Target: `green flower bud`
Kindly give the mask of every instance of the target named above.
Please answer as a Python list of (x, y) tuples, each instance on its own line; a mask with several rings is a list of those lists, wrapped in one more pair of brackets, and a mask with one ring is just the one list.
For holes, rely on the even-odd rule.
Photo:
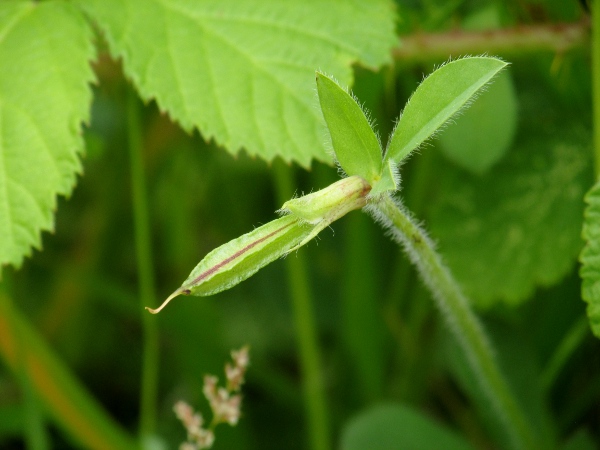
[(363, 208), (366, 204), (366, 198), (372, 187), (362, 178), (358, 176), (351, 176), (340, 180), (325, 188), (316, 192), (285, 202), (280, 211), (297, 217), (309, 224), (314, 225), (313, 229), (310, 233), (295, 249), (305, 244), (312, 239), (321, 231), (333, 222), (353, 210)]
[(179, 295), (208, 296), (230, 288), (251, 276), (264, 266), (309, 242), (325, 227), (354, 209), (360, 209), (366, 205), (366, 197), (371, 188), (365, 180), (357, 176), (353, 176), (341, 180), (320, 191), (286, 202), (280, 211), (287, 214), (219, 247), (211, 252), (196, 266), (182, 286), (167, 298), (158, 309), (145, 308), (152, 313), (158, 313), (174, 298)]

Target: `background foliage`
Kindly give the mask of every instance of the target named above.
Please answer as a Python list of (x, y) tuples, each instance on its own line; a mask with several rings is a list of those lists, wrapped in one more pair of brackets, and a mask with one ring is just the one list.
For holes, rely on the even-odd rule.
[[(364, 214), (352, 213), (318, 241), (235, 288), (207, 299), (183, 298), (152, 319), (140, 307), (168, 296), (207, 251), (275, 217), (274, 212), (292, 193), (321, 189), (338, 178), (326, 151), (326, 134), (315, 96), (314, 71), (319, 68), (349, 86), (371, 112), (384, 143), (401, 109), (424, 75), (451, 56), (487, 52), (505, 57), (512, 65), (458, 120), (402, 167), (402, 197), (423, 222), (489, 328), (502, 367), (539, 434), (546, 436), (548, 447), (594, 449), (599, 441), (599, 346), (588, 330), (576, 259), (582, 247), (583, 197), (592, 184), (592, 121), (589, 10), (574, 0), (335, 2), (55, 1), (0, 3), (0, 231), (0, 260), (4, 266), (0, 288), (0, 446), (7, 448), (132, 447), (139, 428), (158, 445), (174, 446), (185, 437), (170, 408), (179, 397), (201, 407), (203, 373), (220, 374), (229, 349), (249, 343), (252, 357), (245, 394), (244, 417), (235, 429), (218, 429), (215, 448), (388, 448), (385, 443), (408, 439), (400, 448), (429, 448), (437, 441), (459, 448), (504, 448), (507, 444), (456, 347), (439, 320), (430, 299), (402, 254)], [(322, 418), (307, 415), (300, 385), (308, 386), (300, 348), (307, 335), (299, 329), (294, 297), (308, 296), (318, 341), (325, 406)], [(159, 372), (155, 387), (140, 389), (152, 369)], [(159, 361), (148, 369), (153, 346)], [(151, 244), (144, 250), (144, 223)], [(136, 167), (134, 146), (143, 156)]]

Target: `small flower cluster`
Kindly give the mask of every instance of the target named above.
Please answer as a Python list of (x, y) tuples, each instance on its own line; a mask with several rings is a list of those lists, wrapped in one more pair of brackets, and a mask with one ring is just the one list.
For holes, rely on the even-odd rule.
[(225, 363), (225, 373), (227, 381), (226, 387), (218, 387), (218, 377), (211, 375), (205, 375), (203, 393), (209, 402), (213, 416), (211, 423), (207, 428), (203, 428), (204, 420), (200, 413), (196, 413), (191, 406), (182, 401), (178, 401), (174, 406), (175, 413), (188, 432), (187, 441), (180, 445), (180, 450), (195, 450), (211, 448), (215, 440), (214, 429), (219, 423), (227, 423), (233, 427), (239, 422), (242, 397), (240, 391), (243, 383), (246, 370), (249, 364), (249, 348), (245, 346), (239, 350), (231, 352), (233, 363)]

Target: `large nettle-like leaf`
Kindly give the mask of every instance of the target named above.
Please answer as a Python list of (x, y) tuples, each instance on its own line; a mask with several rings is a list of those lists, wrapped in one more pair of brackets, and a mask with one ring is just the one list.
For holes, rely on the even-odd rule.
[(206, 138), (213, 138), (233, 153), (244, 147), (249, 153), (269, 160), (278, 155), (308, 167), (312, 158), (330, 161), (323, 144), (323, 122), (314, 91), (314, 75), (316, 68), (330, 73), (346, 85), (351, 81), (351, 63), (357, 61), (370, 67), (376, 67), (389, 60), (390, 50), (395, 43), (393, 10), (389, 0), (363, 1), (305, 0), (290, 1), (238, 0), (200, 1), (174, 0), (81, 0), (79, 4), (101, 28), (114, 56), (122, 58), (124, 70), (134, 83), (144, 99), (153, 99), (188, 131), (197, 127)]
[(78, 11), (66, 2), (1, 2), (0, 7), (0, 59), (2, 66), (0, 73), (0, 265), (12, 264), (18, 266), (33, 247), (39, 248), (41, 244), (40, 230), (52, 230), (57, 194), (69, 195), (81, 170), (79, 155), (82, 151), (81, 123), (88, 120), (91, 95), (89, 83), (95, 79), (88, 62), (95, 56), (90, 27)]
[(440, 184), (440, 198), (433, 207), (430, 224), (432, 234), (440, 243), (440, 249), (451, 269), (472, 300), (483, 308), (501, 300), (514, 305), (526, 299), (537, 285), (550, 285), (558, 281), (571, 270), (582, 245), (580, 236), (583, 211), (583, 196), (591, 182), (591, 169), (589, 155), (589, 133), (580, 127), (565, 125), (560, 135), (553, 136), (529, 129), (503, 161), (480, 178), (449, 167), (445, 168)]
[(580, 258), (582, 265), (580, 272), (583, 281), (582, 286), (582, 297), (588, 303), (587, 308), (587, 313), (591, 328), (595, 336), (600, 337), (600, 182), (597, 182), (587, 194), (585, 198), (587, 205), (585, 212), (585, 218), (583, 226), (583, 237), (586, 241), (586, 245), (581, 253)]

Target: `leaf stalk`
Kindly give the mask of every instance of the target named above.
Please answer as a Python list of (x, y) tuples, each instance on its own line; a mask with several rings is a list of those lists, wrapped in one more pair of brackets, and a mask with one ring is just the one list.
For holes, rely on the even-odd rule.
[[(320, 350), (319, 352), (317, 329), (312, 304), (312, 297), (306, 263), (306, 258), (302, 252), (287, 258), (285, 262), (289, 285), (299, 349), (304, 399), (311, 450), (327, 450), (331, 448), (329, 437), (328, 418), (322, 373)], [(273, 165), (276, 190), (280, 203), (292, 195), (291, 172), (278, 161)]]
[[(141, 305), (155, 304), (155, 289), (150, 230), (150, 222), (147, 201), (147, 191), (142, 151), (143, 147), (142, 138), (142, 129), (139, 102), (136, 94), (133, 90), (129, 90), (127, 101), (128, 139), (128, 144), (130, 156), (133, 211), (135, 243), (140, 300)], [(157, 323), (147, 314), (142, 314), (143, 343), (142, 358), (140, 404), (140, 421), (139, 425), (140, 439), (144, 440), (154, 432), (156, 421), (159, 355)]]
[(539, 448), (532, 430), (501, 372), (494, 357), (489, 341), (480, 322), (470, 307), (469, 303), (435, 249), (432, 241), (418, 225), (402, 205), (388, 194), (383, 196), (376, 202), (370, 204), (365, 208), (381, 225), (389, 230), (393, 239), (402, 246), (412, 262), (417, 268), (424, 282), (431, 292), (438, 308), (465, 354), (472, 370), (476, 375), (482, 389), (488, 397), (492, 406), (506, 427), (506, 431), (511, 438), (513, 449), (532, 449)]

